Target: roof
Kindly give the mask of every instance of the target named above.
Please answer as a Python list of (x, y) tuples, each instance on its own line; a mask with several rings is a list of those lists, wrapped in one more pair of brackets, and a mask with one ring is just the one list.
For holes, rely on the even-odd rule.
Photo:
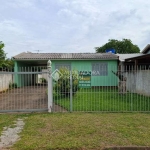
[(142, 51), (143, 54), (146, 54), (149, 49), (150, 51), (150, 44), (148, 44)]
[(127, 61), (128, 61), (140, 59), (147, 59), (147, 57), (150, 63), (150, 59), (148, 58), (150, 58), (150, 54), (144, 54), (146, 55), (136, 56), (138, 57), (128, 58), (124, 60)]
[(13, 57), (13, 59), (18, 60), (46, 60), (50, 59), (53, 60), (60, 59), (58, 60), (62, 59), (66, 60), (67, 59), (72, 59), (70, 60), (75, 59), (75, 60), (78, 59), (104, 59), (104, 60), (115, 59), (117, 60), (118, 58), (119, 57), (114, 54), (110, 53), (36, 53), (26, 52), (28, 53), (22, 52), (24, 53), (21, 53)]
[(119, 60), (123, 62), (127, 59), (130, 58), (132, 58), (144, 55), (145, 54), (139, 53), (135, 53), (131, 54), (117, 54), (115, 55), (119, 56)]

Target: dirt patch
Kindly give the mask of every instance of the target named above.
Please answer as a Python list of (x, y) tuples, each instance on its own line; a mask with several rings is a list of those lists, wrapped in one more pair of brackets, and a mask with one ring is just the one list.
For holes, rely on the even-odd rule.
[(67, 112), (67, 110), (60, 106), (55, 104), (56, 103), (53, 103), (53, 107), (52, 111), (55, 112)]
[(24, 123), (22, 119), (17, 119), (17, 120), (13, 126), (14, 126), (14, 128), (8, 127), (4, 127), (4, 131), (3, 131), (1, 136), (0, 139), (0, 149), (9, 147), (13, 145), (18, 139), (19, 141), (19, 135), (18, 135), (22, 130), (24, 126)]

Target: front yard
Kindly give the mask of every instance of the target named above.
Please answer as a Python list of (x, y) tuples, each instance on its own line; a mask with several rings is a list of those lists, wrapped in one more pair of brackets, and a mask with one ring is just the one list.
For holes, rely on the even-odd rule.
[[(86, 150), (93, 149), (101, 149), (107, 146), (150, 146), (150, 115), (142, 113), (77, 113), (51, 114), (45, 113), (47, 114), (27, 114), (26, 117), (29, 117), (23, 121), (25, 121), (25, 125), (23, 130), (21, 134), (20, 133), (21, 139), (10, 149), (15, 150), (38, 150), (40, 149), (45, 150), (54, 149), (52, 150), (59, 149), (70, 149), (75, 150), (82, 149)], [(15, 115), (5, 115), (9, 118), (13, 118)]]
[[(73, 96), (72, 105), (73, 111), (120, 111), (150, 111), (150, 97), (145, 96), (134, 93), (129, 93), (122, 95), (119, 94), (117, 89), (104, 88), (98, 89), (92, 89), (86, 88), (88, 89), (81, 89)], [(56, 97), (58, 96), (54, 97), (54, 102), (69, 111), (70, 109), (70, 98), (68, 97)]]
[(2, 132), (4, 127), (9, 126), (11, 126), (13, 124), (17, 117), (16, 115), (12, 115), (2, 114), (4, 115), (0, 115), (0, 136)]

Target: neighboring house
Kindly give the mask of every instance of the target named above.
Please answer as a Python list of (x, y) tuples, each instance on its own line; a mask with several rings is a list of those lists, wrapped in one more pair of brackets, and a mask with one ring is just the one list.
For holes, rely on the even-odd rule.
[(141, 53), (125, 54), (117, 54), (115, 55), (119, 56), (119, 70), (130, 70), (145, 69), (145, 70), (150, 68), (150, 44), (148, 44), (141, 52)]
[[(26, 70), (23, 71), (25, 71), (32, 66), (47, 66), (47, 61), (51, 59), (52, 65), (52, 71), (59, 69), (62, 67), (66, 67), (70, 70), (77, 70), (78, 72), (85, 71), (90, 71), (91, 73), (91, 86), (117, 86), (118, 82), (118, 80), (116, 76), (112, 73), (112, 70), (117, 71), (118, 60), (118, 56), (114, 54), (110, 53), (32, 53), (28, 52), (26, 53), (22, 53), (13, 57), (13, 59), (15, 63), (15, 69), (14, 67), (15, 72), (21, 71), (18, 69), (26, 67)], [(19, 79), (19, 75), (16, 75), (16, 81), (19, 86), (27, 85), (27, 83), (22, 84), (22, 81), (21, 76)], [(31, 69), (27, 70), (30, 71), (30, 70)]]
[(150, 44), (148, 44), (142, 51), (143, 54), (150, 54)]
[(120, 71), (124, 71), (130, 68), (134, 67), (134, 62), (129, 62), (131, 61), (128, 62), (125, 60), (130, 59), (137, 57), (143, 56), (145, 54), (139, 53), (134, 53), (132, 54), (117, 54), (115, 55), (119, 56), (118, 70)]
[(146, 70), (150, 69), (150, 44), (149, 44), (142, 50), (141, 55), (135, 57), (135, 56), (131, 58), (126, 58), (125, 61), (126, 64), (135, 66), (134, 69), (137, 70), (137, 69), (142, 70)]
[(127, 90), (134, 93), (138, 93), (144, 95), (150, 96), (150, 44), (148, 44), (143, 50), (141, 53), (135, 54), (117, 54), (118, 57), (119, 55), (119, 67), (118, 67), (122, 74), (127, 78), (126, 85), (127, 86)]

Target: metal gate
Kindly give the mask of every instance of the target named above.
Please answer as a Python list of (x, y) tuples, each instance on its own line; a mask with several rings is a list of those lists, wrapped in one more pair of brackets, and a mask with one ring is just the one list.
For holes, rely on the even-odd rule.
[(32, 66), (28, 67), (21, 67), (17, 68), (18, 72), (14, 72), (12, 69), (2, 68), (0, 70), (0, 112), (18, 112), (31, 111), (29, 112), (36, 111), (47, 111), (48, 109), (47, 104), (48, 106), (48, 97), (47, 93), (48, 83), (48, 79), (47, 66)]

